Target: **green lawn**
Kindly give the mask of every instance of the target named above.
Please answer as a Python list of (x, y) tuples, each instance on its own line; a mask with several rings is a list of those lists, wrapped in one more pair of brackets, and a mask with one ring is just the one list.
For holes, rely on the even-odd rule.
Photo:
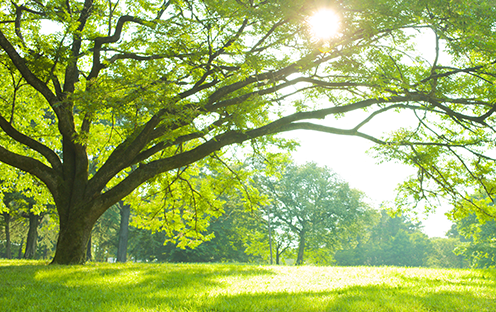
[(229, 311), (496, 311), (496, 270), (459, 270), (380, 267), (319, 267), (303, 266), (299, 267), (216, 264), (118, 264), (92, 263), (82, 266), (48, 266), (41, 262), (0, 260), (0, 311)]

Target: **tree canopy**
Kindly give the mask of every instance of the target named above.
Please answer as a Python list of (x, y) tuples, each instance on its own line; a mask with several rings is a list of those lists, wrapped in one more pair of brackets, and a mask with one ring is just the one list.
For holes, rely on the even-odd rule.
[[(247, 189), (229, 162), (233, 153), (227, 147), (240, 144), (258, 153), (273, 152), (271, 146), (292, 147), (274, 134), (299, 129), (362, 137), (377, 143), (379, 154), (387, 160), (398, 159), (419, 169), (417, 177), (405, 182), (402, 191), (416, 202), (440, 195), (470, 201), (476, 213), (490, 217), (496, 215), (493, 207), (469, 199), (465, 189), (479, 189), (491, 200), (494, 195), (494, 158), (486, 152), (494, 146), (494, 104), (496, 7), (487, 1), (477, 0), (367, 0), (324, 1), (312, 0), (271, 1), (253, 0), (165, 0), (158, 1), (66, 0), (13, 0), (0, 3), (0, 161), (30, 174), (50, 192), (59, 215), (60, 231), (54, 263), (83, 263), (91, 229), (99, 217), (114, 204), (126, 197), (130, 201), (142, 199), (141, 193), (148, 193), (146, 200), (165, 203), (155, 207), (164, 209), (163, 219), (173, 218), (174, 229), (193, 236), (206, 228), (197, 222), (199, 216), (218, 216), (223, 209), (217, 200), (229, 186), (244, 189), (248, 201), (257, 202), (257, 196)], [(391, 111), (413, 111), (418, 121), (417, 127), (400, 129), (385, 137), (375, 137), (363, 131), (365, 125)], [(340, 19), (338, 34), (326, 40), (313, 38), (307, 23), (309, 17), (323, 6), (332, 9)], [(191, 184), (187, 178), (199, 173), (209, 177), (209, 167), (231, 174), (216, 187), (214, 181)], [(333, 121), (357, 110), (365, 110), (369, 116), (345, 129), (334, 127)], [(432, 34), (432, 59), (423, 58), (416, 47), (426, 33)]]
[(472, 267), (487, 268), (492, 268), (496, 267), (496, 220), (482, 221), (473, 213), (456, 221), (452, 228), (451, 234), (456, 234), (455, 237), (463, 237), (466, 241), (454, 251), (456, 254), (464, 256), (468, 261)]
[(363, 194), (356, 190), (352, 189), (335, 174), (327, 168), (318, 166), (314, 163), (309, 163), (299, 166), (292, 164), (287, 167), (279, 179), (259, 178), (260, 187), (263, 191), (272, 201), (266, 210), (271, 221), (269, 225), (275, 233), (284, 238), (293, 237), (293, 245), (298, 246), (296, 264), (303, 264), (305, 249), (328, 250), (330, 255), (322, 257), (331, 260), (330, 253), (340, 248), (342, 244), (349, 236), (353, 236), (359, 229), (360, 218), (365, 215), (368, 207), (363, 201)]
[[(385, 265), (408, 266), (428, 266), (428, 255), (433, 253), (431, 243), (426, 235), (420, 231), (421, 224), (412, 222), (404, 216), (391, 217), (385, 210), (381, 210), (380, 216), (371, 216), (370, 224), (362, 230), (355, 246), (337, 252), (335, 256), (338, 265), (369, 265), (376, 266)], [(454, 247), (449, 252), (453, 252)], [(442, 255), (437, 255), (439, 259)]]

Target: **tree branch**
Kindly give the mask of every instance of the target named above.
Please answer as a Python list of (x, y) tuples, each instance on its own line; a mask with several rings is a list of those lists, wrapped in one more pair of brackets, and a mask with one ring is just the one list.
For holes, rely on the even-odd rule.
[(488, 66), (496, 64), (496, 60), (491, 62), (483, 65), (476, 66), (469, 68), (462, 69), (447, 67), (436, 67), (439, 69), (452, 69), (451, 71), (439, 74), (432, 74), (428, 77), (425, 78), (419, 82), (419, 84), (424, 83), (432, 79), (440, 78), (450, 76), (459, 73), (470, 73), (478, 70)]
[[(71, 49), (71, 58), (66, 68), (64, 86), (64, 91), (69, 93), (73, 93), (75, 89), (75, 84), (78, 79), (78, 72), (77, 63), (81, 48), (82, 42), (81, 34), (91, 13), (93, 5), (93, 0), (85, 0), (83, 8), (78, 19), (78, 27), (73, 35), (73, 41)], [(70, 9), (68, 3), (68, 11)]]
[(359, 132), (353, 129), (349, 130), (336, 128), (305, 122), (299, 122), (297, 123), (292, 123), (281, 128), (281, 132), (296, 130), (310, 130), (327, 133), (340, 135), (355, 136), (364, 138), (378, 144), (384, 145), (388, 143), (378, 139), (374, 137), (361, 132)]
[(208, 110), (212, 108), (218, 100), (227, 95), (243, 88), (253, 83), (266, 80), (270, 80), (281, 79), (295, 73), (299, 72), (301, 69), (300, 67), (306, 62), (308, 58), (313, 58), (314, 54), (310, 54), (296, 62), (277, 71), (267, 72), (250, 76), (243, 80), (218, 89), (209, 96), (207, 103), (204, 108)]
[(8, 55), (10, 59), (19, 71), (25, 80), (36, 90), (42, 94), (45, 99), (53, 106), (58, 100), (54, 93), (50, 89), (46, 84), (42, 81), (30, 70), (26, 64), (25, 60), (20, 56), (13, 46), (5, 36), (3, 32), (0, 29), (0, 45), (3, 49)]
[(314, 85), (329, 88), (342, 88), (346, 87), (369, 86), (365, 84), (349, 82), (330, 82), (322, 81), (306, 77), (299, 77), (294, 79), (266, 89), (263, 89), (241, 95), (241, 96), (218, 102), (216, 104), (208, 106), (208, 110), (213, 111), (218, 109), (242, 103), (247, 100), (251, 97), (255, 95), (262, 95), (271, 94), (285, 88), (296, 84), (302, 82), (306, 82), (314, 84)]
[(58, 180), (60, 176), (55, 170), (45, 165), (39, 161), (30, 157), (25, 156), (11, 152), (4, 148), (0, 146), (0, 161), (14, 167), (31, 174), (41, 180), (48, 188), (52, 194), (56, 197), (58, 193)]
[(0, 116), (0, 126), (5, 133), (10, 137), (16, 141), (27, 146), (33, 150), (39, 153), (45, 157), (52, 166), (52, 167), (56, 172), (61, 173), (62, 171), (62, 166), (59, 156), (46, 146), (38, 142), (16, 130), (3, 116)]
[(133, 22), (139, 24), (144, 25), (143, 20), (139, 18), (129, 15), (125, 15), (120, 17), (117, 23), (116, 28), (112, 36), (102, 37), (98, 37), (94, 40), (93, 57), (93, 63), (92, 68), (88, 76), (88, 80), (90, 80), (97, 77), (99, 73), (105, 66), (101, 64), (100, 57), (101, 50), (103, 44), (112, 43), (117, 42), (121, 37), (124, 24), (129, 22)]
[(150, 141), (150, 137), (153, 133), (154, 128), (159, 124), (161, 115), (165, 113), (164, 109), (151, 118), (148, 122), (136, 136), (131, 136), (123, 142), (117, 146), (108, 158), (106, 162), (90, 180), (88, 183), (88, 188), (86, 192), (87, 196), (92, 197), (100, 192), (105, 186), (118, 172), (131, 165), (131, 162), (138, 154)]

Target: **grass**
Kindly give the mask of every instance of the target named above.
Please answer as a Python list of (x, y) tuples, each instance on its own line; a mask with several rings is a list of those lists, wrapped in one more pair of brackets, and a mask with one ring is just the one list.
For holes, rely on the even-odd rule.
[(496, 270), (459, 270), (383, 267), (319, 267), (303, 266), (299, 267), (216, 264), (125, 264), (92, 263), (82, 266), (48, 266), (38, 261), (0, 260), (0, 311), (223, 311), (496, 311)]

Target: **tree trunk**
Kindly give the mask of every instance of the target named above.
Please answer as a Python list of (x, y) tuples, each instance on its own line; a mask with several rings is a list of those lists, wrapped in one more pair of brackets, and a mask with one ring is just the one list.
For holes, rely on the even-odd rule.
[(276, 264), (279, 265), (280, 263), (280, 257), (279, 248), (276, 247)]
[(17, 258), (20, 259), (22, 258), (23, 244), (24, 242), (21, 238), (21, 241), (19, 249)]
[(302, 230), (299, 234), (300, 237), (298, 249), (298, 254), (297, 258), (296, 265), (302, 265), (304, 260), (303, 261), (304, 256), (305, 240), (305, 232), (303, 231)]
[(86, 257), (86, 261), (91, 261), (92, 259), (92, 241), (91, 234), (90, 232), (90, 236), (87, 246)]
[(24, 256), (24, 259), (34, 259), (36, 254), (37, 249), (38, 231), (38, 227), (41, 219), (39, 215), (35, 215), (34, 213), (30, 212), (28, 216), (29, 220), (29, 229), (26, 242), (26, 248)]
[(119, 237), (117, 255), (117, 262), (126, 262), (127, 247), (128, 241), (129, 227), (130, 209), (130, 205), (125, 204), (121, 206), (121, 220), (120, 224)]
[(43, 260), (46, 260), (48, 256), (48, 249), (46, 245), (45, 245), (43, 249)]
[(5, 224), (6, 244), (6, 248), (5, 257), (8, 259), (12, 259), (11, 248), (10, 229), (10, 223), (11, 217), (9, 213), (6, 212), (2, 213), (2, 214), (5, 220)]
[(91, 217), (91, 214), (86, 210), (72, 208), (73, 213), (64, 218), (60, 218), (59, 222), (60, 226), (56, 252), (51, 264), (62, 264), (66, 265), (73, 264), (84, 264), (86, 260), (87, 249), (91, 234), (92, 229), (98, 217)]
[[(272, 245), (271, 224), (270, 213), (267, 214), (268, 218), (268, 226), (269, 244), (270, 262), (271, 266), (273, 263)], [(277, 264), (279, 264), (278, 259), (276, 260)]]

